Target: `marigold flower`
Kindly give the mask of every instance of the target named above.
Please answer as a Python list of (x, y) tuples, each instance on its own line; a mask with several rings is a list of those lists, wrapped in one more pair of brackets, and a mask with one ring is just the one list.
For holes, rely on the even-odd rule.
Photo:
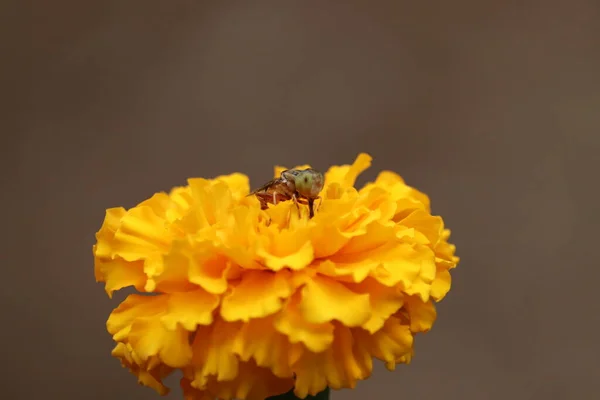
[[(439, 216), (431, 216), (428, 196), (409, 186), (396, 173), (384, 171), (358, 191), (353, 186), (358, 175), (371, 165), (371, 157), (361, 153), (352, 165), (332, 166), (326, 174), (321, 204), (312, 220), (303, 206), (301, 217), (290, 200), (261, 211), (258, 199), (249, 194), (249, 178), (238, 173), (212, 179), (190, 178), (187, 186), (174, 188), (169, 194), (159, 192), (131, 209), (109, 208), (93, 249), (96, 281), (104, 282), (109, 297), (117, 290), (132, 286), (141, 294), (130, 294), (109, 316), (106, 327), (117, 344), (112, 353), (144, 384), (163, 394), (169, 392), (161, 380), (177, 369), (183, 371), (182, 386), (186, 399), (261, 399), (293, 390), (300, 399), (328, 388), (352, 388), (371, 374), (373, 357), (383, 360), (391, 371), (398, 363), (409, 363), (413, 354), (413, 335), (430, 330), (437, 315), (434, 303), (445, 297), (451, 286), (450, 270), (456, 266), (455, 247), (447, 242), (450, 233)], [(284, 169), (275, 167), (276, 177)]]

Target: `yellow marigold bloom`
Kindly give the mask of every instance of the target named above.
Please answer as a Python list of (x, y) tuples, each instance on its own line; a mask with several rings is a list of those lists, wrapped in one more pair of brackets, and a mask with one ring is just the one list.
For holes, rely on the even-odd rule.
[[(262, 399), (294, 389), (300, 399), (326, 389), (351, 388), (371, 374), (373, 357), (383, 360), (390, 371), (399, 363), (409, 363), (413, 353), (413, 338), (416, 333), (429, 331), (436, 317), (434, 303), (441, 300), (451, 288), (450, 270), (456, 266), (455, 247), (447, 242), (449, 234), (439, 216), (431, 216), (428, 196), (409, 186), (396, 173), (385, 171), (358, 191), (353, 186), (358, 175), (371, 165), (371, 157), (361, 153), (352, 165), (334, 166), (326, 173), (322, 201), (311, 220), (304, 205), (301, 218), (290, 200), (261, 211), (258, 199), (249, 194), (249, 179), (238, 173), (212, 179), (190, 178), (187, 186), (174, 188), (169, 194), (159, 193), (131, 209), (109, 208), (93, 249), (96, 280), (104, 282), (107, 295), (131, 285), (142, 293), (129, 295), (110, 315), (106, 327), (117, 344), (112, 353), (144, 384), (163, 394), (168, 392), (161, 380), (175, 370), (183, 371), (182, 386), (186, 399)], [(275, 167), (276, 177), (285, 168)]]

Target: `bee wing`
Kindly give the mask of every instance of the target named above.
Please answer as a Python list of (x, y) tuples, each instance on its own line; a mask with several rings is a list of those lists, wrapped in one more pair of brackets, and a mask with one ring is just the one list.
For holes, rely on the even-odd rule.
[(276, 179), (274, 179), (266, 183), (265, 184), (249, 193), (247, 196), (254, 195), (259, 192), (265, 191), (269, 189), (271, 187), (278, 183), (280, 179), (278, 178)]

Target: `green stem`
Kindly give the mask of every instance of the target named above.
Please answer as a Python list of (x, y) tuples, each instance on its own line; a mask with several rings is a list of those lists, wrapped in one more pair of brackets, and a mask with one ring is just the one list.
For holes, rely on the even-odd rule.
[[(294, 394), (293, 389), (286, 393), (268, 398), (265, 400), (299, 400)], [(325, 390), (319, 393), (315, 396), (308, 396), (303, 400), (329, 400), (330, 394), (330, 389), (326, 388)]]

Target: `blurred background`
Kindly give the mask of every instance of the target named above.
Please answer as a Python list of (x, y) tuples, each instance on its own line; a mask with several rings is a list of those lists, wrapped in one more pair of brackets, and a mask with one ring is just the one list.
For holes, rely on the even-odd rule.
[[(600, 114), (600, 4), (597, 0), (498, 2), (464, 1), (229, 2), (175, 1), (58, 1), (2, 5), (2, 126), (4, 230), (2, 244), (3, 283), (2, 288), (3, 397), (10, 399), (158, 399), (157, 393), (137, 385), (136, 380), (111, 357), (112, 340), (105, 330), (106, 317), (125, 295), (108, 300), (101, 285), (94, 282), (91, 248), (107, 207), (130, 207), (154, 193), (181, 184), (190, 176), (211, 177), (236, 171), (247, 172), (255, 186), (272, 177), (273, 165), (309, 163), (320, 169), (351, 162), (359, 152), (369, 152), (375, 160), (360, 182), (373, 178), (380, 169), (392, 169), (432, 198), (433, 213), (443, 215), (462, 261), (453, 276), (453, 289), (439, 307), (439, 319), (431, 332), (417, 338), (414, 363), (391, 373), (378, 364), (372, 378), (352, 390), (333, 392), (333, 400), (400, 398), (409, 399), (560, 399), (593, 398), (600, 393), (599, 314), (592, 310), (600, 277), (596, 253), (599, 217), (597, 200)], [(182, 396), (173, 377), (170, 400)]]

